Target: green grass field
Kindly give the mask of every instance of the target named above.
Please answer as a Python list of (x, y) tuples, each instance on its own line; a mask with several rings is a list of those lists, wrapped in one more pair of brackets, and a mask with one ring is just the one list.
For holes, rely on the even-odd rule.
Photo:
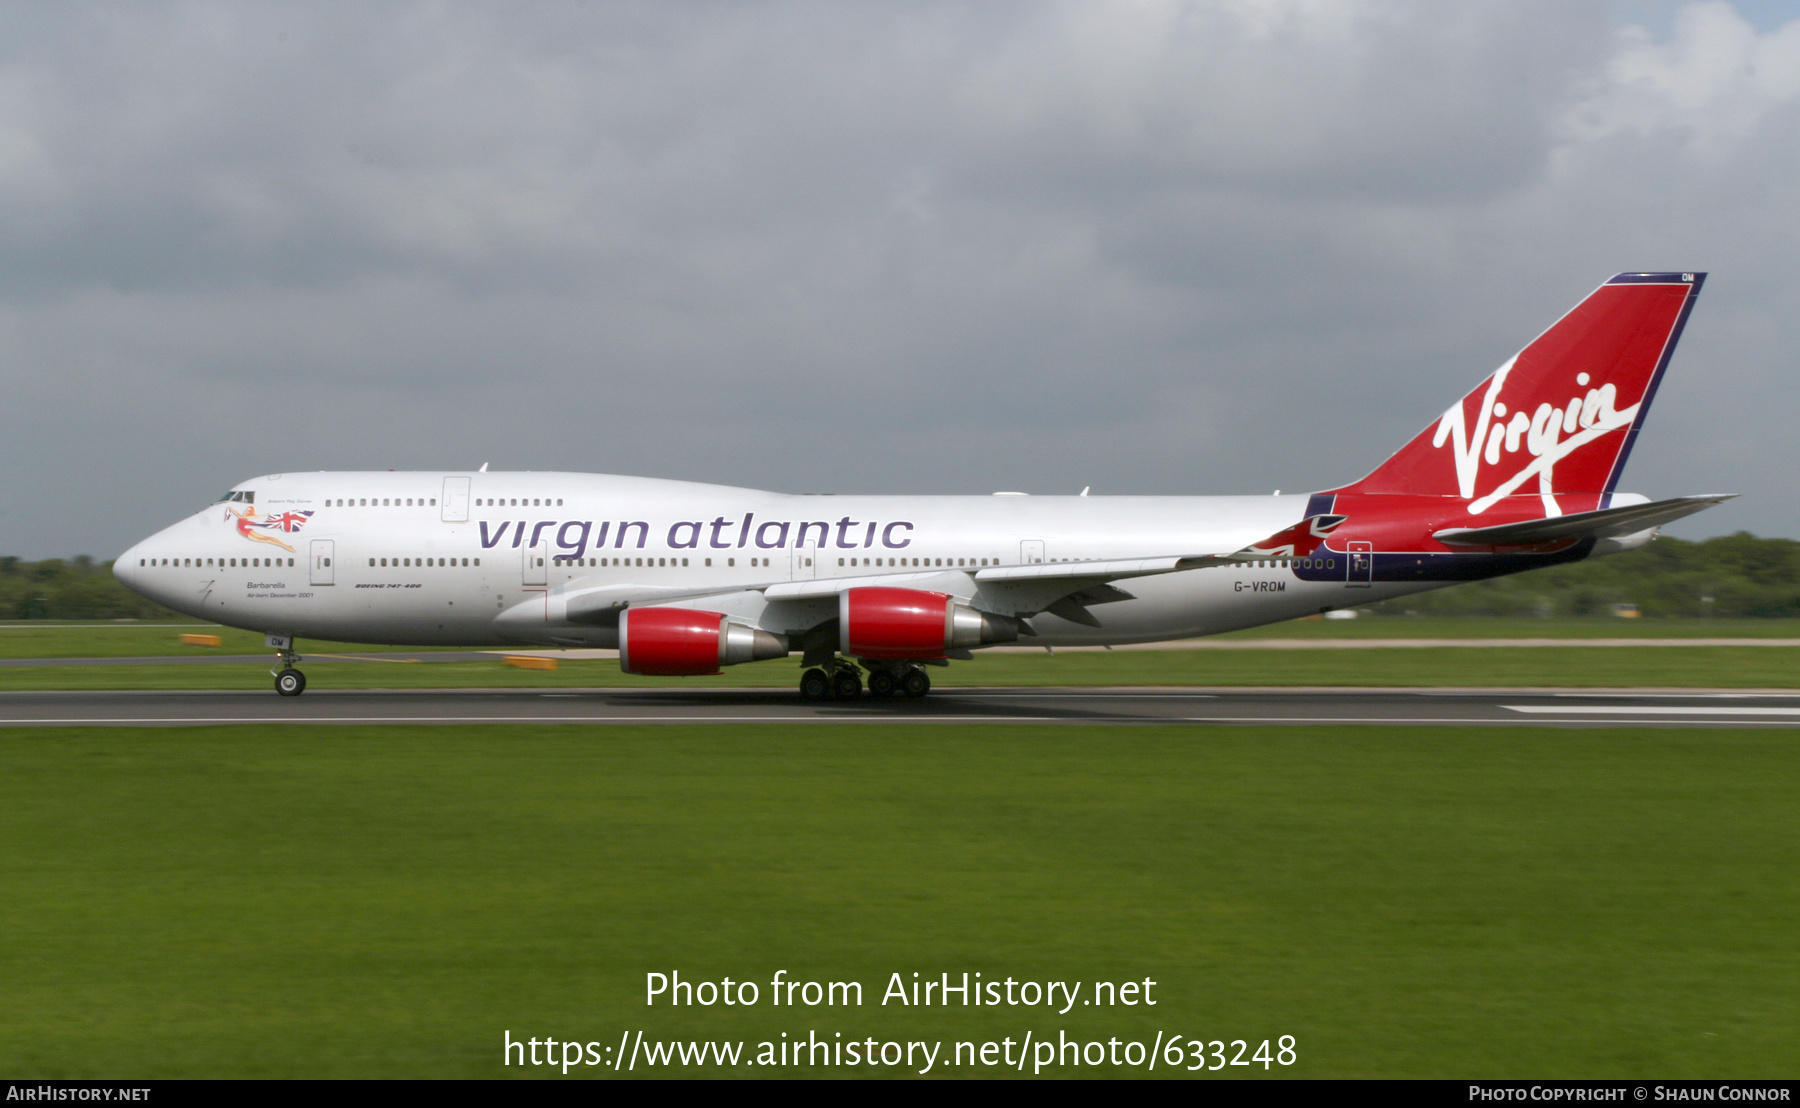
[[(1120, 651), (1108, 653), (988, 654), (929, 671), (936, 686), (1040, 686), (1181, 685), (1204, 686), (1484, 686), (1793, 688), (1800, 685), (1800, 647), (1599, 648), (1559, 647), (1280, 651)], [(795, 659), (731, 667), (714, 678), (645, 678), (623, 674), (614, 660), (563, 661), (556, 671), (520, 670), (492, 661), (410, 663), (333, 661), (309, 657), (303, 664), (311, 690), (354, 688), (715, 687), (786, 687), (796, 684), (800, 668)], [(47, 689), (269, 689), (271, 681), (268, 664), (0, 667), (0, 691)]]
[[(0, 659), (46, 657), (118, 657), (217, 654), (271, 654), (261, 634), (194, 621), (170, 622), (100, 621), (0, 621)], [(429, 648), (401, 647), (307, 641), (304, 647), (313, 652), (379, 653), (395, 650), (416, 651)], [(219, 635), (222, 644), (217, 648), (184, 646), (178, 641), (182, 632)]]
[(1578, 638), (1800, 638), (1800, 619), (1625, 619), (1613, 617), (1562, 618), (1555, 619), (1435, 616), (1411, 618), (1386, 616), (1351, 620), (1299, 619), (1225, 634), (1224, 639), (1263, 638)]
[[(1800, 768), (1793, 731), (945, 727), (626, 727), (55, 729), (9, 731), (0, 745), (0, 1005), (0, 1068), (17, 1077), (331, 1076), (502, 1077), (501, 1034), (613, 1043), (628, 1029), (653, 1037), (760, 1039), (807, 1034), (952, 1041), (1050, 1035), (1153, 1040), (1158, 1032), (1223, 1039), (1296, 1036), (1295, 1076), (1790, 1076), (1800, 1060), (1793, 922), (1800, 914)], [(969, 971), (1003, 979), (1157, 980), (1155, 1009), (907, 1009), (878, 1004), (887, 975)], [(867, 1003), (850, 1009), (706, 1008), (645, 1008), (645, 973), (767, 981), (777, 968), (801, 979), (860, 980)]]
[[(1231, 633), (1221, 639), (1287, 638), (1314, 639), (1401, 638), (1800, 638), (1800, 620), (1776, 619), (1705, 620), (1588, 618), (1584, 619), (1388, 618), (1343, 621), (1297, 620)], [(0, 659), (43, 657), (109, 657), (268, 653), (260, 634), (215, 625), (190, 622), (86, 621), (0, 621)], [(305, 641), (301, 644), (303, 653), (379, 653), (401, 649), (412, 653), (425, 648)], [(188, 647), (177, 642), (182, 632), (218, 634), (222, 641), (219, 648)]]
[[(1556, 647), (1265, 651), (1144, 651), (978, 654), (975, 659), (930, 671), (939, 686), (1120, 685), (1181, 685), (1494, 686), (1786, 688), (1800, 686), (1800, 648), (1697, 646), (1693, 647), (1581, 648)], [(312, 688), (781, 687), (797, 683), (796, 659), (732, 667), (717, 678), (658, 679), (626, 676), (613, 661), (563, 659), (555, 672), (516, 669), (494, 660), (440, 663), (343, 660), (321, 655), (382, 653), (400, 648), (303, 641), (300, 646)], [(1535, 620), (1386, 618), (1351, 621), (1297, 621), (1230, 635), (1223, 639), (1496, 638), (1800, 638), (1800, 620)], [(258, 635), (204, 625), (110, 623), (46, 625), (27, 623), (0, 624), (0, 659), (267, 654)], [(269, 686), (269, 663), (188, 666), (0, 667), (0, 691), (48, 689), (263, 689)], [(183, 647), (176, 639), (183, 630), (219, 633), (224, 642), (217, 648)]]

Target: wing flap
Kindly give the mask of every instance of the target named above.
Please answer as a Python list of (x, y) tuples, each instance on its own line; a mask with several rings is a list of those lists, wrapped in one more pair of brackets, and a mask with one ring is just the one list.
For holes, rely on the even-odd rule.
[(1653, 502), (1498, 525), (1482, 528), (1454, 528), (1437, 531), (1433, 536), (1437, 541), (1449, 545), (1469, 546), (1524, 545), (1574, 538), (1607, 538), (1624, 536), (1662, 525), (1709, 508), (1731, 498), (1737, 494), (1712, 494), (1674, 498)]

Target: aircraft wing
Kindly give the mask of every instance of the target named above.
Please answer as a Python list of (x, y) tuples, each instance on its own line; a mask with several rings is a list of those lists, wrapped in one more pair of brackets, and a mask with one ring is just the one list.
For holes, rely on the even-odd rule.
[[(1044, 563), (1009, 567), (948, 567), (802, 581), (782, 581), (725, 589), (690, 589), (629, 584), (611, 584), (566, 590), (554, 599), (569, 623), (613, 626), (624, 609), (739, 597), (760, 592), (766, 601), (784, 603), (829, 600), (848, 589), (866, 587), (910, 588), (952, 594), (975, 602), (983, 610), (1020, 617), (1047, 611), (1085, 625), (1100, 626), (1087, 606), (1134, 598), (1131, 594), (1112, 585), (1112, 581), (1221, 564), (1221, 559), (1210, 556), (1172, 556), (1125, 560)], [(521, 618), (542, 619), (542, 610), (535, 601), (520, 606)]]
[(617, 623), (620, 612), (631, 606), (651, 606), (743, 590), (698, 589), (634, 584), (608, 584), (599, 586), (567, 588), (561, 593), (565, 618), (571, 623), (595, 625), (612, 625)]
[(982, 610), (1023, 617), (1046, 611), (1085, 625), (1099, 626), (1099, 621), (1085, 609), (1090, 605), (1133, 599), (1133, 595), (1110, 582), (1193, 569), (1219, 563), (1212, 555), (1174, 555), (1139, 559), (1053, 562), (979, 568), (948, 567), (898, 573), (776, 583), (760, 590), (770, 601), (794, 601), (834, 597), (845, 589), (874, 586), (924, 589), (968, 597)]
[(807, 599), (833, 596), (847, 588), (871, 586), (931, 588), (951, 574), (970, 578), (979, 584), (1052, 583), (1071, 592), (1092, 583), (1173, 572), (1214, 564), (1210, 556), (1188, 555), (1124, 560), (1054, 562), (980, 568), (953, 568), (778, 583), (761, 589), (768, 599)]
[(1504, 524), (1483, 528), (1454, 528), (1437, 531), (1432, 537), (1443, 544), (1479, 546), (1534, 544), (1572, 538), (1611, 538), (1637, 533), (1707, 509), (1738, 494), (1711, 494), (1674, 498), (1660, 501)]
[(1260, 542), (1231, 553), (1182, 554), (1130, 559), (1047, 562), (1007, 566), (910, 568), (894, 572), (747, 585), (724, 590), (612, 584), (569, 591), (568, 616), (574, 622), (611, 623), (625, 607), (671, 603), (730, 593), (759, 592), (769, 601), (801, 601), (833, 598), (847, 589), (872, 586), (910, 588), (966, 595), (977, 592), (1022, 614), (1046, 610), (1066, 598), (1083, 605), (1132, 598), (1128, 592), (1109, 586), (1114, 581), (1312, 552), (1345, 516), (1313, 516)]

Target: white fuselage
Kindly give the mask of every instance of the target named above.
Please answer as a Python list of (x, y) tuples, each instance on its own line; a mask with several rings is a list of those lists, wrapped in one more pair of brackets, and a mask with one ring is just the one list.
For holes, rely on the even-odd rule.
[[(1235, 551), (1303, 517), (1305, 496), (1121, 497), (793, 495), (677, 481), (571, 473), (318, 472), (271, 475), (243, 483), (231, 495), (139, 543), (118, 558), (114, 571), (129, 587), (174, 610), (234, 627), (305, 638), (407, 644), (615, 646), (616, 626), (568, 619), (570, 598), (599, 595), (724, 611), (734, 620), (783, 634), (799, 633), (836, 613), (830, 602), (764, 598), (762, 588), (791, 581), (883, 577), (882, 583), (930, 589), (980, 604), (982, 586), (972, 576), (981, 567)], [(1125, 643), (1192, 637), (1278, 621), (1436, 587), (1436, 583), (1381, 584), (1304, 580), (1274, 560), (1138, 577), (1118, 583), (1129, 597), (1092, 605), (1097, 628), (1046, 613), (1033, 616), (1034, 645)]]

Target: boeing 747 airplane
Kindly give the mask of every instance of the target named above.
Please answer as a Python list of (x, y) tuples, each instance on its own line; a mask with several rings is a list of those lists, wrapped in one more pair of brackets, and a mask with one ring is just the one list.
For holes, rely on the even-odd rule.
[(625, 672), (669, 676), (716, 674), (724, 666), (801, 654), (799, 688), (806, 698), (925, 696), (929, 670), (992, 644), (1075, 645), (1136, 643), (1208, 635), (1642, 547), (1661, 525), (1726, 500), (1721, 494), (1656, 500), (1614, 489), (1705, 276), (1700, 273), (1623, 273), (1606, 282), (1365, 478), (1304, 496), (889, 496), (799, 495), (636, 477), (550, 472), (336, 472), (270, 474), (240, 483), (213, 504), (135, 545), (113, 563), (128, 588), (180, 613), (264, 633), (277, 655), (275, 690), (290, 697), (306, 689), (294, 643), (301, 637), (375, 643), (617, 648)]

